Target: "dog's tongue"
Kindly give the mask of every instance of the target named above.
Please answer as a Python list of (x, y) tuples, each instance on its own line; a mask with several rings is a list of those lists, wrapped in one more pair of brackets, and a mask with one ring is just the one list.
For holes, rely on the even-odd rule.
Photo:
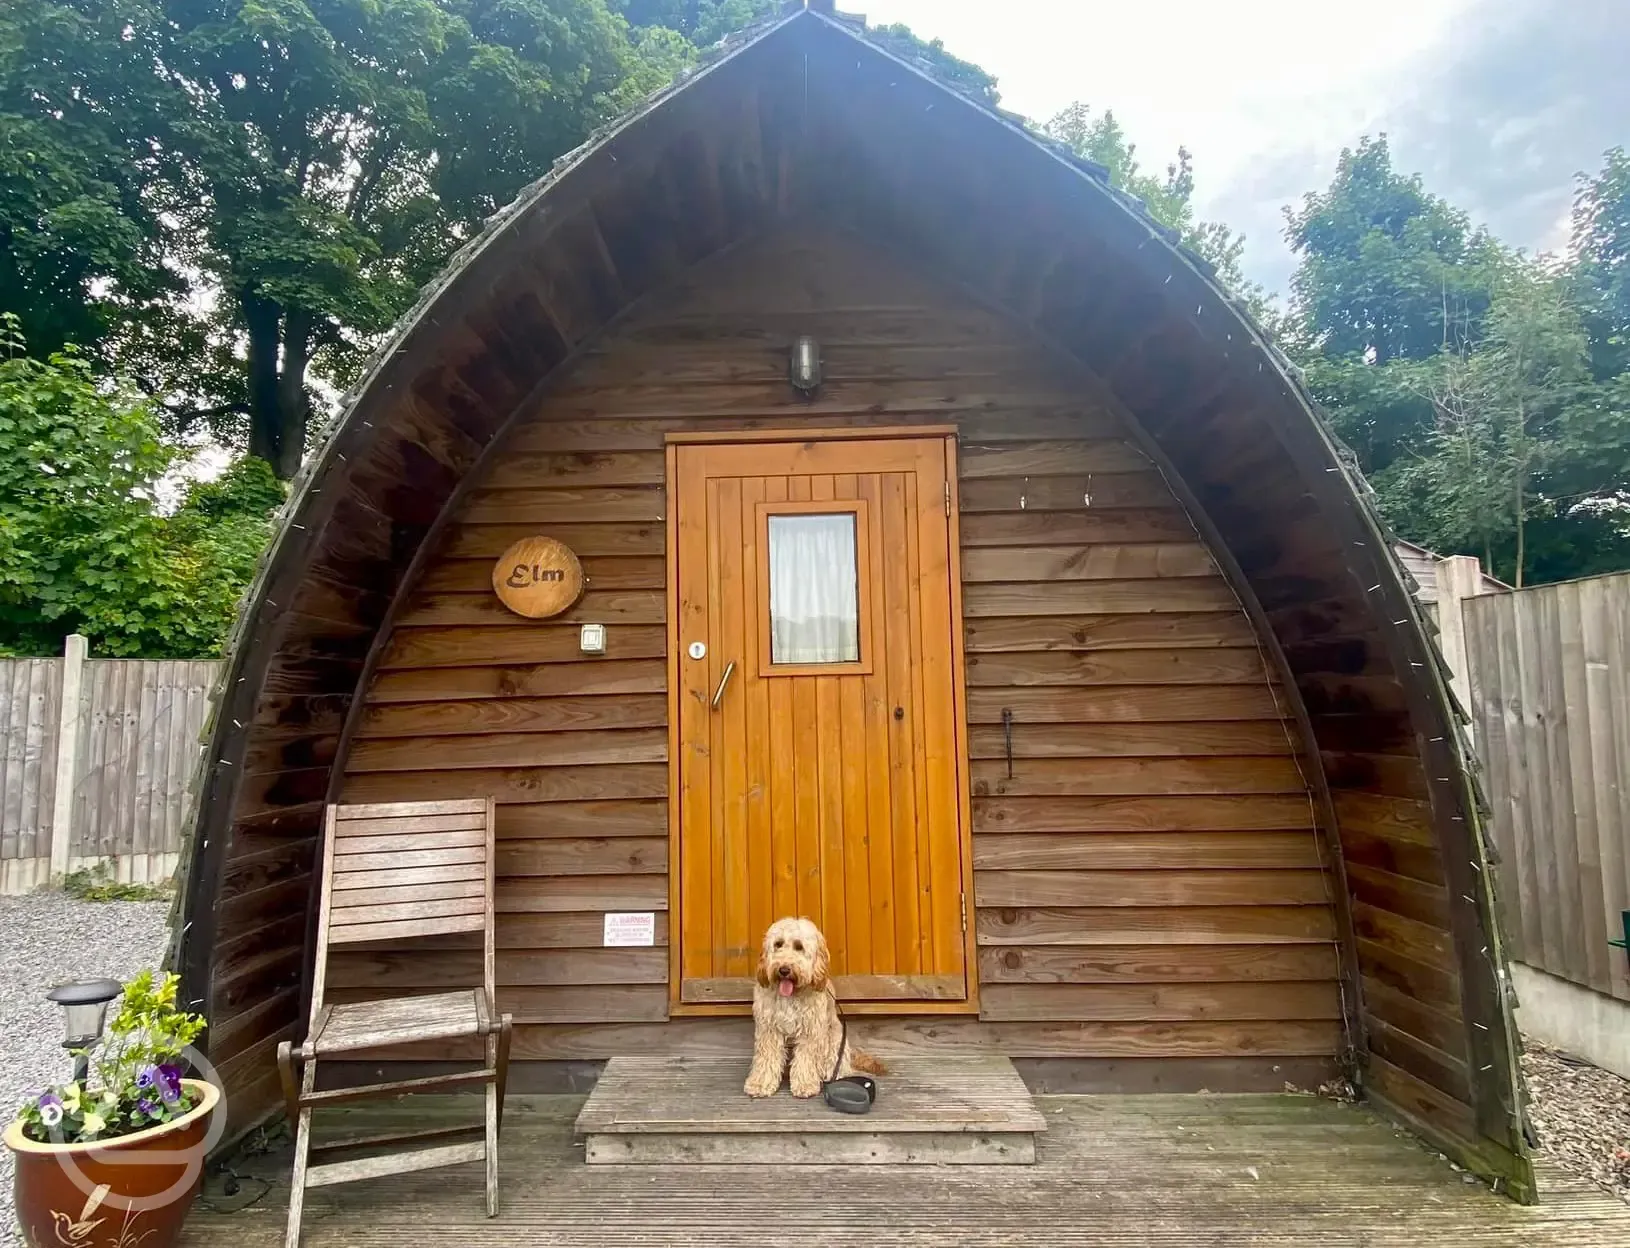
[(783, 979), (778, 982), (778, 991), (781, 996), (788, 997), (794, 995), (796, 984), (790, 979)]

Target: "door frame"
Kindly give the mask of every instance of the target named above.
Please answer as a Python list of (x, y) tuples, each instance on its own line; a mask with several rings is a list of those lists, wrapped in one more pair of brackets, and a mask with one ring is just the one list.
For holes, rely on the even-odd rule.
[(971, 800), (960, 538), (958, 427), (950, 424), (913, 426), (828, 426), (669, 432), (665, 438), (665, 522), (667, 647), (668, 779), (668, 862), (669, 1016), (741, 1016), (752, 1012), (747, 1003), (688, 1003), (681, 1001), (682, 953), (680, 726), (681, 655), (677, 519), (679, 447), (689, 444), (739, 444), (890, 439), (943, 440), (946, 455), (948, 570), (950, 601), (953, 736), (962, 895), (963, 952), (967, 992), (961, 1001), (906, 1000), (844, 1003), (844, 1012), (853, 1015), (978, 1015), (979, 983), (972, 841)]

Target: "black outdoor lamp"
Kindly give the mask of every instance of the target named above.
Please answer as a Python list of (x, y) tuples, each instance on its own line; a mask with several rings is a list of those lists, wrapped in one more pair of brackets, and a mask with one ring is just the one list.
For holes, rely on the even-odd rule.
[(123, 991), (123, 984), (110, 978), (59, 985), (47, 994), (48, 999), (62, 1006), (64, 1013), (64, 1048), (74, 1054), (74, 1079), (83, 1084), (88, 1074), (88, 1050), (100, 1041), (104, 1028), (107, 1006)]

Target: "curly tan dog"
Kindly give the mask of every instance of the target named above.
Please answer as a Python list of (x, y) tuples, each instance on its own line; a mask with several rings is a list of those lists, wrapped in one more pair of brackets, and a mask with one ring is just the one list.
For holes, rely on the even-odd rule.
[[(743, 1090), (751, 1097), (774, 1096), (790, 1066), (790, 1088), (794, 1097), (805, 1098), (816, 1096), (837, 1065), (839, 1078), (861, 1072), (879, 1075), (887, 1073), (883, 1064), (845, 1041), (836, 996), (829, 979), (830, 960), (826, 940), (816, 925), (806, 918), (782, 918), (770, 926), (764, 938), (753, 997), (755, 1036), (753, 1062)], [(844, 1046), (843, 1061), (838, 1063), (840, 1042)]]

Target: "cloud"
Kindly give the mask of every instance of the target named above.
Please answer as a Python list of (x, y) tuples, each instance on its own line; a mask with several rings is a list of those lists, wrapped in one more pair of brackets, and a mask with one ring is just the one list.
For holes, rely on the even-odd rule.
[(1513, 244), (1535, 251), (1563, 243), (1574, 172), (1599, 167), (1602, 150), (1630, 140), (1630, 0), (1367, 0), (1361, 8), (1322, 0), (1170, 0), (1160, 5), (1131, 6), (1075, 0), (855, 0), (874, 22), (901, 21), (997, 74), (1006, 106), (1042, 119), (1075, 100), (1115, 109), (1146, 166), (1160, 168), (1182, 143), (1195, 155), (1198, 210), (1247, 234), (1246, 271), (1271, 289), (1284, 291), (1295, 261), (1282, 240), (1282, 207), (1329, 183), (1341, 148), (1386, 130), (1398, 164)]
[(1413, 92), (1386, 117), (1397, 159), (1406, 168), (1420, 170), (1429, 186), (1509, 242), (1532, 251), (1558, 248), (1566, 242), (1566, 223), (1577, 172), (1596, 173), (1605, 149), (1630, 141), (1630, 5), (1623, 0), (1504, 0), (1479, 7), (1478, 21), (1462, 28), (1440, 56), (1423, 58)]

